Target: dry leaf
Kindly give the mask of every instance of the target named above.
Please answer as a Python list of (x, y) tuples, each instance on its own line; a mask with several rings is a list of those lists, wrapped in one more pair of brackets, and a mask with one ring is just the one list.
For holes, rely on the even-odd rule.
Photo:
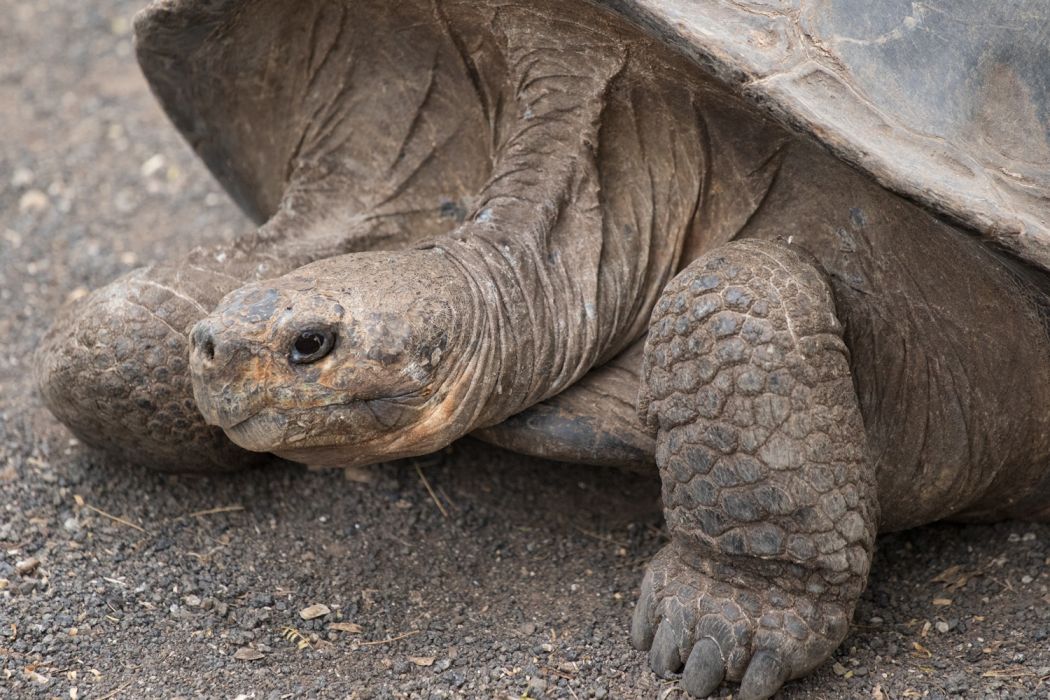
[(913, 647), (916, 653), (927, 658), (932, 657), (932, 653), (926, 647), (921, 644), (917, 642), (913, 642)]
[(953, 565), (931, 579), (932, 582), (950, 583), (955, 580), (961, 570), (961, 565)]
[(363, 632), (363, 628), (358, 624), (350, 622), (336, 622), (328, 625), (328, 630), (339, 631), (354, 634), (358, 634)]
[(303, 609), (298, 613), (303, 620), (310, 620), (330, 614), (331, 612), (330, 608), (323, 604), (315, 604)]
[(244, 647), (235, 651), (234, 658), (242, 661), (252, 661), (264, 658), (264, 654), (258, 650), (250, 647)]
[(286, 626), (281, 630), (281, 635), (287, 640), (296, 644), (297, 648), (301, 651), (311, 647), (309, 639), (295, 628), (290, 626)]
[(955, 565), (945, 570), (930, 580), (941, 583), (949, 590), (958, 590), (965, 586), (972, 576), (962, 571), (962, 566)]
[(952, 599), (942, 598), (934, 598), (932, 602), (934, 606), (945, 607), (943, 606), (948, 606), (952, 605), (953, 601)]
[(39, 673), (32, 667), (25, 668), (25, 676), (33, 682), (43, 685), (50, 683), (50, 678)]

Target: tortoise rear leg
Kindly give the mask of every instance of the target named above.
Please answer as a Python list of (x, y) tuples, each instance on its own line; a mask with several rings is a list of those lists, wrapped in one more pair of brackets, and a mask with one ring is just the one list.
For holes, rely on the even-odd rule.
[(725, 679), (742, 681), (740, 698), (770, 697), (787, 679), (801, 676), (827, 659), (846, 634), (848, 622), (867, 578), (876, 530), (877, 511), (874, 472), (868, 459), (865, 433), (830, 288), (813, 263), (786, 246), (760, 241), (733, 242), (696, 260), (669, 284), (653, 315), (643, 370), (641, 414), (657, 432), (657, 460), (663, 482), (663, 499), (672, 541), (649, 564), (631, 635), (637, 648), (650, 650), (650, 665), (662, 676), (684, 669), (683, 685), (693, 696), (707, 696)]

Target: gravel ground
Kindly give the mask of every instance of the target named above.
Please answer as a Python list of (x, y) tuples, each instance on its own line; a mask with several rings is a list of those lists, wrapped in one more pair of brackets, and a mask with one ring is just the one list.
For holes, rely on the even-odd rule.
[[(62, 302), (145, 262), (182, 253), (198, 242), (231, 236), (248, 225), (163, 118), (134, 65), (128, 25), (138, 3), (115, 0), (0, 2), (0, 352), (0, 696), (83, 698), (199, 697), (502, 698), (682, 698), (676, 683), (656, 680), (626, 637), (643, 565), (664, 541), (656, 481), (647, 477), (524, 459), (467, 440), (431, 459), (388, 465), (353, 475), (280, 466), (220, 478), (182, 478), (153, 474), (104, 460), (79, 445), (42, 407), (28, 376), (34, 346)], [(816, 674), (781, 693), (787, 698), (1049, 697), (1050, 527), (1013, 522), (987, 527), (939, 525), (881, 538), (873, 579), (845, 645)], [(304, 621), (302, 610), (319, 605), (317, 617)]]

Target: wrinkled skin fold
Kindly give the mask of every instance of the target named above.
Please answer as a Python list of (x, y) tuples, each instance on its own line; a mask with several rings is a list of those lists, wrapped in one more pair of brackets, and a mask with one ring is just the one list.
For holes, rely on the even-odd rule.
[(174, 65), (178, 70), (154, 83), (176, 121), (245, 209), (269, 221), (256, 233), (229, 246), (194, 251), (186, 260), (139, 271), (90, 296), (48, 335), (37, 371), (48, 405), (80, 435), (119, 454), (146, 455), (159, 466), (228, 468), (268, 452), (311, 465), (365, 464), (435, 451), (467, 433), (538, 456), (659, 470), (671, 542), (648, 567), (631, 637), (662, 677), (680, 673), (686, 691), (703, 698), (725, 681), (741, 682), (739, 697), (763, 698), (824, 662), (844, 637), (869, 571), (875, 533), (945, 518), (1046, 517), (1050, 512), (1050, 377), (1046, 273), (1000, 253), (880, 187), (815, 145), (766, 119), (703, 70), (615, 14), (584, 2), (267, 2), (163, 5), (139, 21), (143, 65)]

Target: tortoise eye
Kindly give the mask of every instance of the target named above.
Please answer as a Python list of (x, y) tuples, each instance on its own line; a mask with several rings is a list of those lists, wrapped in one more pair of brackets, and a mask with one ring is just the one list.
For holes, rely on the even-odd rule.
[(293, 343), (289, 358), (293, 364), (308, 364), (320, 360), (328, 354), (334, 346), (335, 336), (333, 332), (325, 330), (307, 330), (299, 333)]

